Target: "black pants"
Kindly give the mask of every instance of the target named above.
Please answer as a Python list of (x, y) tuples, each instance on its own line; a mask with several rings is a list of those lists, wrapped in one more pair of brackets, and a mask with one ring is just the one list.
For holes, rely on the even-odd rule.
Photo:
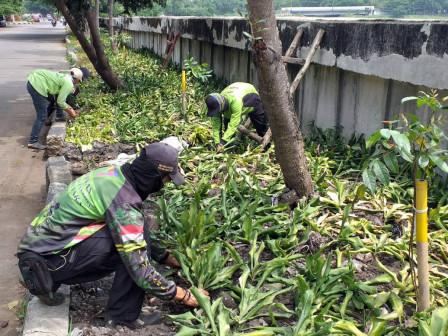
[(122, 321), (131, 322), (138, 318), (145, 295), (145, 291), (138, 286), (130, 276), (115, 247), (108, 228), (104, 227), (86, 240), (74, 246), (68, 251), (64, 251), (57, 255), (45, 256), (54, 284), (54, 289), (57, 289), (61, 284), (65, 284), (69, 285), (98, 280), (114, 272), (115, 274), (112, 287), (110, 291), (106, 314), (108, 318), (115, 319)]
[(243, 98), (243, 107), (253, 107), (253, 112), (249, 113), (248, 115), (258, 135), (262, 137), (265, 135), (268, 129), (268, 125), (267, 118), (262, 107), (260, 96), (256, 94), (252, 93), (247, 95)]

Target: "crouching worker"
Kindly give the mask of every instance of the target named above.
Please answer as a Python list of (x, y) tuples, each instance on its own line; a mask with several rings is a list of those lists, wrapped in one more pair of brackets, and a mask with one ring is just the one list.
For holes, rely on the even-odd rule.
[(213, 139), (218, 151), (231, 140), (241, 122), (242, 115), (247, 113), (258, 135), (262, 137), (266, 134), (268, 127), (267, 119), (262, 107), (260, 96), (255, 88), (252, 84), (240, 82), (236, 82), (227, 87), (220, 93), (212, 93), (207, 96), (205, 101), (207, 108), (207, 116), (212, 118)]
[(145, 147), (134, 161), (125, 165), (100, 168), (80, 177), (68, 185), (40, 214), (33, 222), (19, 244), (18, 252), (19, 266), (22, 276), (22, 283), (45, 304), (52, 305), (62, 304), (64, 296), (56, 291), (61, 284), (74, 284), (97, 280), (115, 272), (114, 278), (106, 310), (106, 326), (113, 329), (119, 324), (134, 330), (152, 323), (160, 318), (161, 313), (145, 314), (140, 312), (146, 292), (164, 300), (176, 300), (194, 308), (199, 305), (189, 290), (178, 287), (174, 283), (163, 278), (153, 267), (150, 259), (174, 267), (180, 266), (175, 258), (159, 245), (145, 223), (141, 210), (142, 202), (152, 193), (159, 191), (167, 182), (172, 181), (177, 185), (184, 184), (184, 179), (178, 170), (178, 151), (167, 144), (158, 142)]

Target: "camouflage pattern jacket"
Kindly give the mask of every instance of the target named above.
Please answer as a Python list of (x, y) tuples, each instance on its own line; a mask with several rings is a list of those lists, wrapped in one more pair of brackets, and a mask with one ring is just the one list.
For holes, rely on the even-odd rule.
[[(173, 298), (176, 292), (176, 287), (174, 283), (163, 278), (150, 264), (147, 244), (144, 238), (144, 219), (141, 211), (142, 201), (140, 197), (123, 174), (120, 167), (105, 167), (93, 171), (80, 177), (68, 185), (52, 202), (48, 204), (34, 220), (19, 244), (18, 254), (30, 251), (43, 255), (56, 254), (77, 244), (88, 238), (103, 227), (107, 226), (117, 249), (133, 280), (143, 289), (162, 299), (168, 300)], [(166, 251), (158, 245), (153, 237), (150, 244), (154, 247), (150, 257), (157, 261), (162, 260), (166, 255)]]

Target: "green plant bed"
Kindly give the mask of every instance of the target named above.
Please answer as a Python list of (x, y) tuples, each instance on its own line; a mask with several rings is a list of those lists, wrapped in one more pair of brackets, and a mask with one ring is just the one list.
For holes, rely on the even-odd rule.
[(412, 175), (408, 166), (399, 160), (398, 170), (390, 171), (389, 184), (379, 186), (368, 195), (362, 182), (361, 169), (368, 166), (375, 149), (368, 147), (362, 135), (343, 140), (340, 129), (323, 130), (311, 124), (311, 132), (305, 139), (308, 162), (315, 186), (313, 197), (287, 203), (285, 196), (286, 188), (274, 154), (274, 145), (263, 153), (256, 143), (245, 138), (235, 141), (228, 152), (216, 153), (212, 145), (210, 120), (201, 112), (206, 94), (222, 89), (222, 84), (215, 81), (203, 83), (191, 74), (187, 75), (187, 111), (181, 111), (181, 70), (172, 65), (162, 70), (160, 59), (147, 50), (127, 51), (126, 59), (119, 53), (108, 50), (109, 62), (126, 86), (112, 93), (98, 76), (93, 75), (78, 97), (83, 112), (68, 129), (67, 140), (85, 148), (95, 142), (110, 144), (118, 142), (132, 143), (138, 148), (171, 135), (181, 136), (191, 146), (180, 154), (180, 166), (187, 183), (182, 186), (167, 185), (164, 190), (145, 201), (145, 206), (157, 220), (157, 235), (174, 253), (182, 264), (183, 280), (194, 288), (198, 286), (209, 289), (214, 300), (209, 302), (195, 288), (194, 293), (200, 303), (200, 308), (179, 310), (173, 306), (157, 306), (174, 321), (176, 335), (417, 335), (431, 335), (444, 335), (447, 325), (448, 245), (447, 188), (442, 179), (433, 178), (429, 189), (430, 211), (429, 215), (432, 309), (423, 313), (415, 313), (416, 297), (410, 274), (408, 250), (412, 217)]

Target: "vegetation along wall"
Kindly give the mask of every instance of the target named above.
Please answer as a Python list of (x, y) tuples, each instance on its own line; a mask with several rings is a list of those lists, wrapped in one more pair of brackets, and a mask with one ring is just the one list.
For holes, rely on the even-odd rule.
[[(417, 114), (424, 123), (429, 119), (429, 112), (422, 110), (416, 111), (415, 102), (400, 103), (403, 97), (417, 95), (420, 90), (427, 92), (432, 88), (439, 89), (440, 97), (448, 95), (448, 77), (444, 73), (448, 66), (448, 24), (442, 21), (421, 21), (299, 18), (295, 19), (277, 19), (284, 54), (299, 28), (303, 28), (304, 32), (295, 56), (305, 58), (319, 28), (326, 31), (309, 69), (295, 94), (295, 105), (303, 132), (307, 133), (309, 123), (314, 120), (317, 126), (324, 128), (343, 126), (345, 136), (349, 136), (354, 132), (369, 135), (379, 128), (382, 120), (390, 120), (392, 116), (404, 111)], [(189, 52), (197, 61), (208, 63), (215, 75), (229, 82), (246, 81), (257, 84), (256, 71), (251, 59), (250, 43), (243, 32), (249, 32), (249, 25), (241, 18), (165, 17), (114, 18), (115, 27), (125, 30), (133, 37), (132, 44), (134, 48), (146, 47), (161, 55), (165, 53), (167, 36), (171, 32), (180, 33), (171, 60), (180, 65)], [(300, 66), (288, 64), (287, 68), (291, 81), (300, 70)]]

